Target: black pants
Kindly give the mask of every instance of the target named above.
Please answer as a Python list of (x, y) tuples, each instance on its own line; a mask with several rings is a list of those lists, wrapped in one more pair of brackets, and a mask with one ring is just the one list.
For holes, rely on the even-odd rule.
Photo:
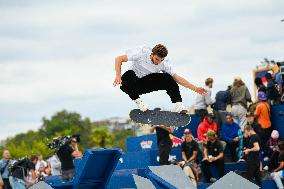
[(11, 185), (10, 184), (9, 179), (3, 179), (4, 185), (3, 189), (12, 189)]
[(260, 161), (258, 160), (254, 160), (256, 161), (247, 161), (247, 178), (249, 181), (253, 181), (253, 177), (255, 180), (257, 185), (261, 187), (261, 182), (260, 165)]
[(156, 73), (150, 74), (141, 78), (137, 77), (134, 71), (130, 70), (127, 70), (122, 76), (122, 84), (120, 88), (122, 91), (129, 95), (129, 97), (133, 100), (139, 99), (139, 95), (140, 95), (160, 90), (166, 90), (168, 95), (170, 96), (172, 102), (174, 103), (178, 102), (182, 102), (182, 99), (180, 94), (179, 87), (178, 85), (170, 74), (164, 73)]
[(273, 151), (271, 156), (270, 157), (269, 161), (267, 162), (267, 166), (268, 166), (270, 171), (274, 170), (275, 169), (279, 166), (278, 159), (280, 152), (276, 151)]
[(230, 151), (231, 159), (234, 163), (235, 162), (237, 161), (237, 157), (236, 150), (239, 146), (239, 142), (227, 142), (227, 147), (228, 147)]
[(169, 159), (169, 155), (171, 151), (172, 146), (172, 142), (167, 140), (163, 140), (161, 141), (160, 141), (158, 145), (159, 157), (159, 164), (162, 165), (168, 165), (170, 164), (168, 160)]
[(202, 122), (205, 116), (209, 114), (208, 113), (207, 109), (195, 109), (195, 114), (201, 119), (201, 123)]
[(260, 136), (260, 138), (262, 143), (261, 146), (262, 144), (262, 149), (264, 149), (264, 146), (265, 148), (267, 142), (269, 139), (271, 135), (272, 129), (272, 127), (266, 129), (262, 129), (262, 136)]
[(201, 166), (202, 164), (202, 169), (204, 176), (206, 180), (206, 182), (210, 182), (209, 181), (212, 176), (211, 172), (210, 171), (210, 166), (215, 165), (217, 166), (219, 175), (221, 177), (225, 176), (224, 175), (224, 159), (220, 159), (212, 162), (206, 161), (208, 160), (202, 161)]
[(222, 126), (224, 122), (225, 124), (226, 118), (226, 111), (219, 110), (215, 110), (213, 111), (215, 118), (215, 119), (218, 129), (217, 134), (219, 135), (221, 132)]

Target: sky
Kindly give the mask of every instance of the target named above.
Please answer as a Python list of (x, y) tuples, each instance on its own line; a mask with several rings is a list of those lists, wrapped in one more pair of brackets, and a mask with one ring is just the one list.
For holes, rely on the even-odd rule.
[[(125, 0), (100, 0), (52, 0), (48, 1), (26, 0), (0, 0), (0, 140), (28, 130), (36, 130), (41, 126), (43, 117), (50, 118), (54, 113), (64, 109), (80, 113), (84, 117), (88, 117), (92, 120), (99, 120), (117, 116), (127, 118), (130, 110), (136, 107), (126, 94), (122, 93), (119, 88), (111, 86), (115, 77), (114, 66), (114, 58), (125, 53), (127, 49), (146, 45), (152, 47), (158, 43), (165, 44), (169, 50), (168, 56), (172, 63), (176, 72), (198, 86), (203, 86), (205, 78), (210, 77), (214, 78), (213, 96), (218, 90), (224, 90), (233, 80), (237, 76), (241, 76), (253, 94), (252, 70), (265, 57), (276, 60), (284, 60), (284, 22), (280, 22), (284, 17), (284, 0), (213, 0), (182, 0), (176, 1), (158, 0), (154, 1), (146, 0), (141, 1)], [(143, 100), (151, 107), (174, 108), (165, 92), (160, 91), (141, 96)], [(187, 89), (180, 87), (184, 103), (187, 107), (193, 104), (196, 94)], [(124, 63), (123, 71), (127, 70), (129, 63)]]

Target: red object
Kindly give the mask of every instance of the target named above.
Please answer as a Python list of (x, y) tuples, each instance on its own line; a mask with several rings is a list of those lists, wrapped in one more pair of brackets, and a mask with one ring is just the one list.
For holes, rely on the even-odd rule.
[(206, 136), (205, 136), (208, 131), (208, 130), (212, 130), (216, 132), (217, 132), (217, 126), (215, 121), (213, 121), (210, 125), (208, 122), (206, 118), (205, 119), (204, 117), (203, 122), (200, 123), (197, 130), (198, 140), (200, 141), (204, 141), (205, 143), (206, 139)]

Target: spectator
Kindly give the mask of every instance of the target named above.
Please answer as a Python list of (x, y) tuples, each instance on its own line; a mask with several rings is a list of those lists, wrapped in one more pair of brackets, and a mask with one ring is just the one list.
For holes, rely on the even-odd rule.
[(254, 116), (254, 113), (252, 112), (247, 112), (246, 116), (247, 118), (247, 125), (250, 125), (258, 135), (259, 136), (261, 136), (262, 131), (261, 126), (257, 121)]
[(279, 140), (279, 132), (277, 130), (273, 130), (271, 133), (271, 135), (269, 139), (266, 144), (265, 151), (268, 156), (271, 156), (272, 152), (276, 150), (276, 148), (278, 145), (280, 141)]
[(263, 83), (262, 79), (258, 77), (256, 77), (254, 83), (255, 81), (255, 84), (257, 88), (257, 92), (258, 92), (262, 91), (266, 93), (266, 88), (264, 84)]
[(43, 156), (41, 155), (39, 155), (38, 158), (38, 160), (36, 164), (35, 169), (38, 175), (42, 176), (45, 172), (46, 167), (47, 169), (47, 165), (46, 161), (43, 160)]
[(214, 120), (214, 116), (213, 114), (210, 114), (206, 115), (202, 122), (199, 125), (197, 130), (198, 140), (198, 144), (201, 151), (203, 151), (203, 146), (205, 142), (206, 144), (206, 133), (210, 130), (217, 132), (217, 126), (215, 121)]
[(193, 137), (189, 129), (185, 129), (184, 132), (185, 141), (183, 142), (181, 146), (182, 152), (182, 160), (179, 164), (183, 169), (184, 173), (185, 171), (186, 176), (188, 176), (193, 184), (196, 185), (197, 185), (198, 175), (196, 161), (198, 153), (198, 146), (197, 142), (193, 140)]
[(231, 113), (227, 113), (226, 118), (226, 123), (223, 124), (222, 129), (222, 137), (223, 139), (226, 143), (230, 151), (232, 161), (235, 162), (238, 160), (236, 150), (239, 146), (239, 143), (240, 139), (238, 135), (239, 129), (240, 131), (240, 126), (233, 121), (232, 115)]
[(259, 92), (258, 94), (258, 98), (259, 102), (256, 107), (256, 109), (254, 113), (255, 117), (257, 117), (258, 123), (260, 124), (261, 128), (261, 132), (259, 137), (261, 138), (261, 144), (262, 150), (265, 146), (265, 145), (271, 134), (272, 130), (270, 118), (270, 107), (268, 103), (265, 101), (267, 100), (266, 95), (264, 92)]
[(18, 160), (18, 164), (14, 168), (12, 171), (11, 175), (9, 178), (10, 183), (12, 188), (15, 189), (26, 189), (26, 184), (30, 184), (31, 183), (26, 183), (24, 178), (28, 176), (28, 175), (30, 171), (33, 180), (35, 180), (37, 177), (35, 170), (35, 166), (37, 162), (38, 158), (37, 156), (33, 155), (32, 155), (30, 159), (31, 160), (26, 159), (20, 160)]
[(271, 175), (276, 184), (278, 188), (279, 189), (283, 189), (284, 187), (282, 183), (281, 179), (283, 179), (284, 171), (283, 173), (284, 163), (284, 144), (282, 141), (279, 145), (280, 154), (278, 158), (279, 166), (275, 169)]
[(218, 169), (219, 175), (221, 178), (224, 174), (224, 159), (223, 146), (219, 140), (217, 138), (217, 134), (213, 131), (208, 131), (206, 135), (207, 139), (207, 143), (204, 147), (204, 157), (201, 164), (202, 164), (202, 169), (207, 183), (208, 181), (212, 182), (216, 182), (216, 178), (212, 177), (212, 175), (210, 171), (210, 166), (215, 165), (216, 165)]
[(250, 102), (251, 102), (251, 97), (250, 93), (248, 89), (245, 85), (241, 78), (237, 77), (234, 81), (233, 86), (231, 90), (232, 102), (232, 111), (233, 117), (235, 120), (240, 126), (242, 130), (246, 124), (247, 120), (246, 121), (247, 103)]
[(273, 79), (271, 74), (270, 73), (266, 73), (265, 75), (267, 82), (267, 89), (266, 93), (269, 104), (274, 105), (274, 104), (278, 104), (280, 100), (280, 95), (278, 91), (275, 86), (275, 81)]
[(258, 186), (261, 186), (260, 169), (260, 160), (259, 156), (260, 150), (260, 140), (258, 136), (251, 126), (250, 125), (246, 125), (244, 128), (244, 135), (248, 136), (249, 138), (248, 149), (247, 147), (244, 151), (246, 157), (247, 167), (247, 179), (251, 181), (253, 181), (253, 179), (254, 177)]
[(213, 86), (213, 79), (211, 78), (207, 78), (205, 81), (205, 88), (207, 92), (206, 95), (204, 95), (198, 94), (196, 98), (195, 105), (195, 113), (199, 118), (200, 116), (201, 122), (204, 118), (208, 113), (207, 108), (208, 106), (213, 104), (214, 102), (211, 98), (211, 93), (212, 93), (211, 89)]
[(3, 152), (3, 156), (1, 160), (0, 161), (0, 189), (2, 186), (2, 189), (12, 189), (9, 181), (9, 175), (8, 166), (12, 163), (10, 159), (10, 152), (8, 150), (4, 150)]
[(72, 149), (74, 150), (72, 154), (74, 158), (82, 158), (83, 154), (82, 153), (79, 149), (78, 144), (78, 142), (76, 138), (72, 138), (71, 143)]
[(215, 119), (218, 127), (218, 133), (221, 129), (221, 127), (226, 120), (226, 109), (229, 104), (231, 104), (231, 93), (230, 95), (231, 86), (228, 86), (227, 90), (223, 91), (218, 91), (215, 97), (215, 102), (213, 107)]
[(159, 155), (159, 164), (162, 165), (168, 165), (170, 164), (168, 160), (169, 159), (169, 155), (172, 147), (172, 141), (170, 138), (169, 134), (174, 131), (172, 127), (167, 127), (162, 125), (158, 126), (152, 126), (150, 130), (151, 133), (153, 133), (155, 129), (156, 130), (157, 140)]
[(262, 169), (267, 170), (272, 170), (276, 168), (277, 168), (278, 164), (278, 157), (280, 153), (278, 147), (280, 141), (279, 140), (279, 134), (277, 130), (273, 130), (270, 138), (267, 142), (266, 147), (264, 149), (265, 155), (269, 157), (264, 158), (265, 161), (267, 161), (267, 166), (266, 166)]
[(61, 175), (61, 163), (56, 153), (54, 155), (50, 157), (47, 161), (49, 166), (51, 170), (51, 174), (52, 176)]

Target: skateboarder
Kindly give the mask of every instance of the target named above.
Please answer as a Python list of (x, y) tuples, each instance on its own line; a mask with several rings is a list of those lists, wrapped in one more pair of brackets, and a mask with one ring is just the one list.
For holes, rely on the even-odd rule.
[[(200, 94), (205, 94), (206, 90), (200, 87), (197, 87), (189, 82), (184, 78), (178, 75), (173, 69), (169, 62), (166, 58), (168, 54), (168, 49), (163, 45), (159, 44), (152, 48), (146, 47), (131, 49), (126, 51), (126, 54), (119, 56), (115, 58), (115, 67), (116, 75), (115, 79), (113, 83), (114, 86), (120, 85), (120, 89), (128, 95), (137, 104), (138, 108), (142, 111), (146, 111), (149, 107), (141, 100), (140, 95), (160, 90), (166, 90), (171, 99), (172, 103), (176, 103), (176, 107), (172, 110), (175, 112), (180, 112), (185, 109), (183, 105), (182, 100), (179, 89), (179, 84)], [(121, 68), (122, 62), (132, 61), (132, 65), (128, 71), (126, 71), (121, 77)]]

